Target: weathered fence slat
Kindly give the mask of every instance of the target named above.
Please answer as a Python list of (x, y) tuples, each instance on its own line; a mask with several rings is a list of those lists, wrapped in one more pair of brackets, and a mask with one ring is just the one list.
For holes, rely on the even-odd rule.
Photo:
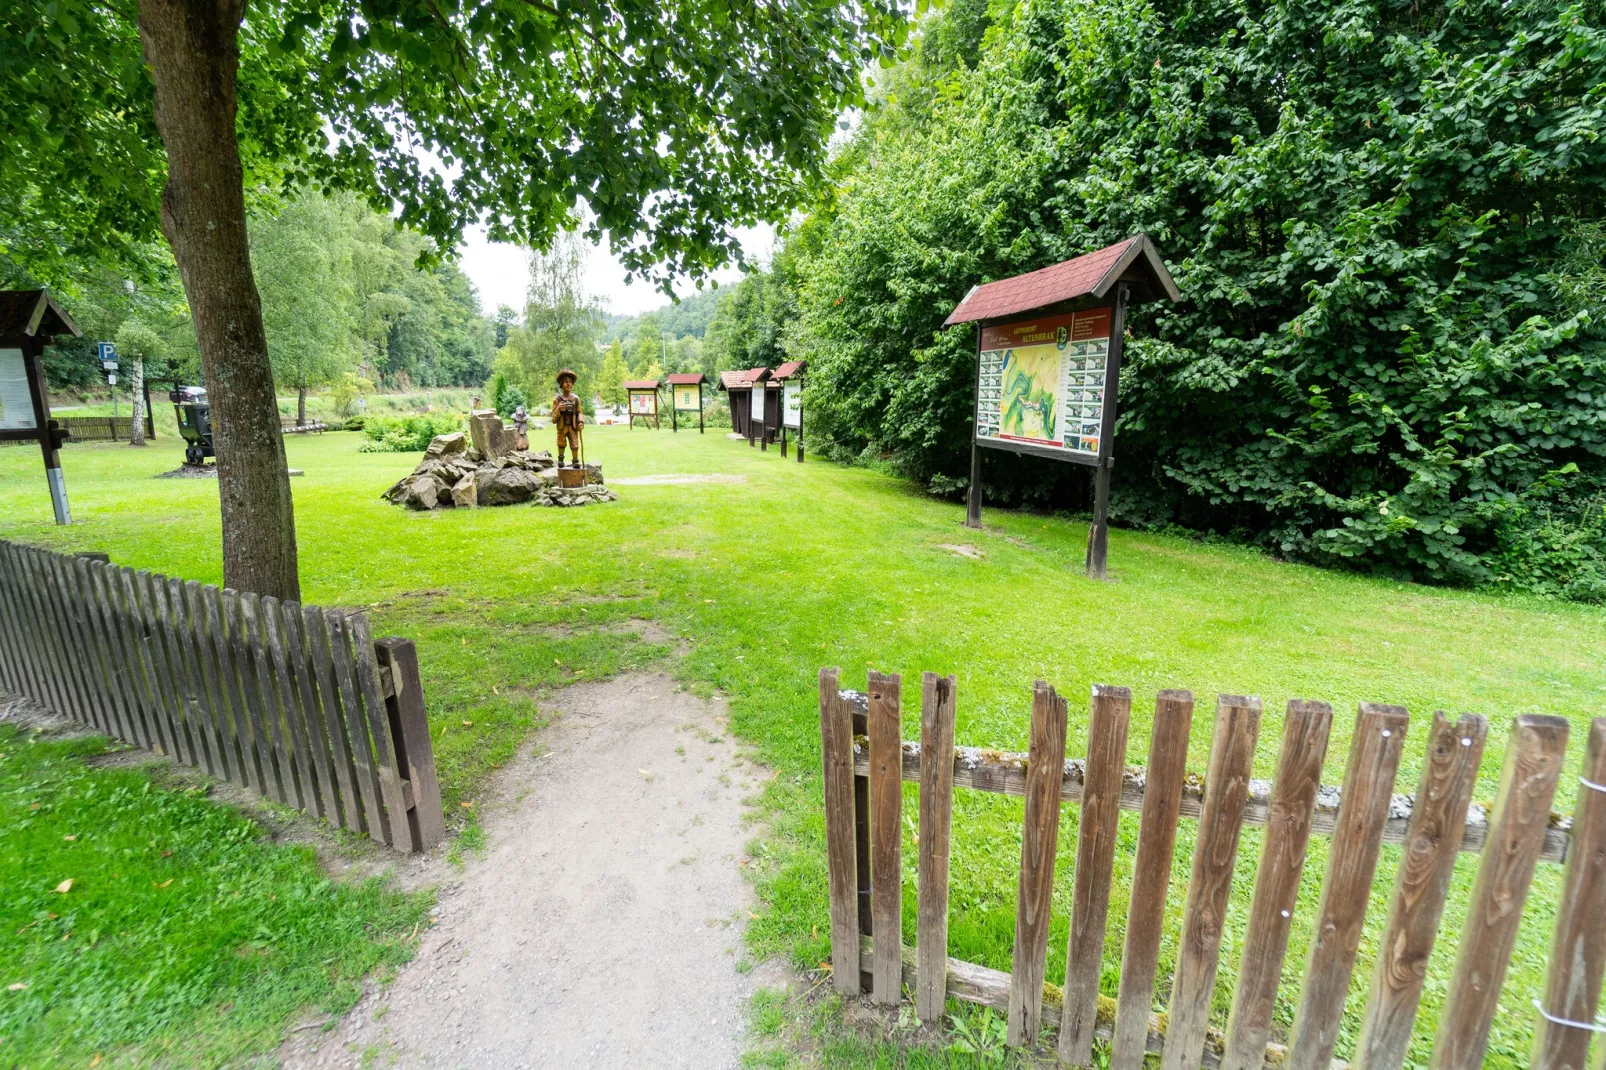
[(1037, 681), (1034, 688), (1014, 944), (1010, 1001), (1007, 1028), (1007, 1043), (1016, 1046), (1035, 1044), (1040, 1031), (1042, 996), (1060, 814), (1059, 788), (1064, 769), (1067, 729), (1067, 703), (1043, 681)]
[(287, 805), (304, 808), (297, 791), (290, 754), (285, 742), (283, 720), (278, 716), (279, 702), (274, 688), (271, 665), (260, 625), (260, 598), (247, 591), (235, 597), (232, 612), (235, 641), (234, 646), (265, 780), (276, 798)]
[(174, 711), (172, 682), (160, 636), (152, 620), (145, 582), (149, 574), (126, 568), (116, 570), (116, 579), (122, 591), (132, 633), (140, 652), (142, 668), (148, 682), (152, 719), (164, 753), (180, 761), (192, 764), (180, 737), (180, 720)]
[[(953, 782), (951, 762), (931, 761), (922, 765), (919, 798), (918, 853), (917, 976), (915, 1005), (918, 1018), (927, 1022), (940, 1021), (945, 1010), (947, 982), (948, 893)], [(927, 672), (922, 675), (922, 703), (921, 754), (951, 755), (955, 739), (956, 678)], [(852, 765), (851, 749), (846, 759), (850, 778)]]
[(51, 555), (66, 610), (74, 658), (83, 674), (92, 697), (114, 728), (116, 737), (141, 745), (138, 727), (120, 689), (118, 677), (118, 667), (107, 648), (111, 638), (105, 629), (93, 589), (87, 581), (87, 563), (76, 557)]
[[(416, 650), (412, 641), (400, 638), (383, 638), (374, 642), (374, 650), (382, 666), (389, 668), (393, 684), (393, 692), (386, 702), (390, 717), (399, 768), (405, 773), (413, 798), (406, 818), (413, 851), (428, 850), (443, 841), (445, 834), (438, 783), (431, 744)], [(851, 777), (851, 753), (848, 772)]]
[(1311, 824), (1332, 722), (1332, 710), (1328, 702), (1289, 700), (1284, 719), (1277, 775), (1261, 846), (1246, 936), (1240, 959), (1222, 1064), (1227, 1070), (1261, 1070), (1311, 831)]
[(203, 713), (208, 714), (214, 731), (213, 739), (217, 748), (215, 756), (224, 777), (260, 790), (260, 783), (240, 753), (236, 736), (236, 726), (228, 707), (230, 696), (224, 664), (220, 657), (218, 632), (221, 626), (215, 603), (210, 605), (198, 581), (182, 582), (183, 606), (205, 684), (206, 698), (202, 705)]
[(1331, 1062), (1363, 926), (1384, 827), (1408, 725), (1408, 714), (1404, 707), (1362, 703), (1356, 721), (1347, 762), (1337, 829), (1329, 855), (1302, 992), (1291, 1035), (1289, 1064), (1296, 1070), (1325, 1070)]
[(349, 629), (343, 613), (330, 611), (324, 615), (329, 632), (331, 657), (345, 715), (346, 739), (355, 772), (354, 788), (363, 802), (369, 837), (380, 842), (390, 842), (373, 742), (365, 723), (352, 655)]
[(896, 1006), (901, 996), (901, 814), (902, 796), (901, 773), (901, 678), (898, 674), (885, 675), (871, 671), (868, 680), (868, 740), (870, 760), (870, 813), (873, 962), (873, 999), (878, 1004)]
[[(109, 564), (103, 554), (58, 554), (0, 540), (0, 688), (29, 696), (101, 732), (242, 784), (278, 801), (363, 831), (402, 850), (423, 850), (441, 841), (445, 831), (416, 651), (407, 639), (374, 639), (365, 614), (335, 614)], [(849, 736), (846, 775), (853, 781), (853, 743)], [(902, 751), (895, 737), (893, 759)]]
[[(1572, 846), (1563, 876), (1561, 896), (1550, 954), (1550, 967), (1542, 1007), (1545, 1015), (1537, 1025), (1531, 1065), (1536, 1070), (1580, 1070), (1586, 1065), (1592, 1034), (1590, 1030), (1557, 1022), (1592, 1023), (1600, 1002), (1603, 975), (1606, 971), (1606, 718), (1596, 718), (1591, 724), (1571, 829)], [(1606, 1042), (1599, 1060), (1606, 1063)]]
[(303, 633), (304, 609), (298, 602), (284, 602), (278, 608), (281, 613), (286, 657), (294, 678), (319, 795), (322, 801), (322, 815), (336, 825), (356, 829), (359, 825), (345, 810), (350, 801), (342, 798), (326, 728), (327, 714), (320, 706), (314, 659), (309, 654), (306, 638)]
[(133, 729), (133, 736), (123, 737), (148, 749), (165, 751), (149, 710), (149, 701), (145, 688), (146, 680), (138, 650), (128, 629), (128, 615), (118, 597), (116, 585), (108, 582), (112, 567), (77, 556), (73, 564), (79, 571), (79, 581), (88, 597), (88, 610), (100, 633), (101, 669), (112, 687), (112, 699), (124, 708), (124, 717)]
[(201, 656), (201, 646), (194, 633), (189, 594), (183, 581), (177, 578), (159, 576), (154, 578), (167, 623), (173, 637), (177, 658), (175, 669), (182, 672), (180, 683), (184, 700), (186, 720), (193, 740), (201, 755), (205, 771), (211, 776), (232, 779), (224, 754), (220, 729), (212, 712), (215, 703), (209, 665)]
[(1408, 840), (1398, 863), (1388, 919), (1374, 965), (1356, 1051), (1356, 1060), (1371, 1070), (1396, 1070), (1404, 1064), (1457, 854), (1457, 850), (1485, 744), (1487, 724), (1483, 717), (1469, 714), (1452, 723), (1443, 712), (1436, 712), (1427, 742), (1426, 757), (1416, 793)]
[(1131, 693), (1129, 688), (1094, 685), (1084, 768), (1076, 863), (1073, 875), (1073, 903), (1068, 935), (1063, 1009), (1057, 1050), (1060, 1060), (1078, 1066), (1090, 1065), (1105, 942), (1119, 819), (1119, 806), (1130, 721)]
[(361, 614), (354, 614), (345, 618), (353, 640), (358, 683), (366, 714), (366, 719), (373, 741), (382, 802), (386, 813), (386, 842), (404, 853), (411, 850), (411, 837), (408, 831), (407, 806), (404, 798), (396, 737), (390, 723), (390, 710), (382, 692), (373, 639), (367, 617)]
[(128, 570), (93, 561), (86, 561), (85, 565), (101, 606), (105, 625), (122, 660), (118, 669), (125, 695), (138, 724), (141, 744), (162, 754), (169, 754), (155, 710), (154, 689), (154, 673), (148, 670), (137, 630), (137, 606), (123, 599), (122, 578)]
[(1499, 994), (1509, 963), (1524, 905), (1541, 849), (1565, 755), (1570, 724), (1562, 717), (1527, 714), (1518, 716), (1510, 734), (1487, 845), (1481, 859), (1430, 1063), (1432, 1070), (1473, 1070), (1482, 1064)]
[(271, 666), (275, 689), (279, 697), (277, 718), (289, 735), (290, 760), (295, 774), (295, 790), (300, 807), (317, 816), (324, 814), (323, 802), (316, 780), (307, 739), (305, 718), (302, 709), (300, 692), (292, 680), (290, 666), (285, 648), (282, 628), (283, 614), (279, 600), (271, 595), (261, 598), (257, 608), (260, 631)]
[(347, 732), (348, 715), (342, 705), (341, 691), (334, 667), (332, 633), (324, 612), (320, 608), (303, 605), (303, 611), (309, 652), (316, 669), (324, 724), (330, 743), (336, 776), (344, 804), (347, 827), (378, 837), (378, 822), (370, 826), (368, 808), (362, 795), (358, 790), (358, 777)]
[(1111, 1070), (1138, 1070), (1142, 1064), (1150, 1015), (1177, 827), (1194, 703), (1191, 691), (1163, 690), (1158, 694), (1147, 768), (1148, 772), (1133, 877), (1110, 1057)]
[(1166, 1070), (1196, 1070), (1201, 1062), (1244, 811), (1262, 710), (1259, 698), (1221, 694), (1219, 701), (1205, 780), (1205, 797), (1196, 840), (1177, 966), (1174, 974), (1162, 1066)]

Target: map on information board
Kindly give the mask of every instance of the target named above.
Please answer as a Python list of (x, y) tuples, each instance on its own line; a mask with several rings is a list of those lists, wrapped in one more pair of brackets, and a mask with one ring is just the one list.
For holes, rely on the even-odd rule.
[(26, 360), (22, 350), (15, 348), (0, 348), (0, 430), (20, 430), (33, 429), (37, 426), (28, 381)]
[(673, 388), (674, 408), (679, 411), (698, 411), (701, 407), (699, 397), (699, 388), (694, 385), (678, 385)]
[(629, 393), (630, 412), (634, 415), (656, 415), (658, 398), (656, 392), (650, 391), (633, 391)]
[(1107, 382), (1107, 363), (1110, 339), (1110, 308), (1099, 308), (1075, 313), (987, 327), (982, 330), (976, 421), (976, 438), (999, 443), (1069, 451), (1088, 461), (1099, 456)]

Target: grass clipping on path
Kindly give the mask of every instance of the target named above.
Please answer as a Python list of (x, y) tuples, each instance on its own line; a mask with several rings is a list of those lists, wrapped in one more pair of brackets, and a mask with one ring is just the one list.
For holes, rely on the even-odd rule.
[(347, 1009), (360, 996), (360, 978), (373, 969), (400, 964), (412, 954), (411, 934), (426, 916), (431, 896), (388, 891), (378, 879), (346, 886), (325, 878), (311, 849), (263, 843), (255, 822), (206, 800), (203, 789), (168, 790), (139, 768), (95, 768), (84, 761), (109, 747), (102, 737), (59, 739), (0, 723), (0, 1065), (89, 1065), (96, 1055), (115, 1063), (210, 1064), (277, 1045), (288, 1017), (309, 1005), (331, 1012)]

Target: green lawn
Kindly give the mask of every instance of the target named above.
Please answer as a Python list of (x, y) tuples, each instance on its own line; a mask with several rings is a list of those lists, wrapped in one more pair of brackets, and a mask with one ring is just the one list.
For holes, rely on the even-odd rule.
[[(1111, 533), (1112, 584), (1092, 584), (1080, 575), (1086, 525), (1049, 517), (989, 510), (983, 533), (961, 527), (962, 510), (876, 472), (788, 460), (710, 435), (590, 427), (587, 452), (612, 478), (669, 473), (727, 473), (742, 482), (619, 487), (622, 502), (575, 510), (519, 508), (412, 515), (377, 498), (417, 457), (356, 453), (356, 434), (289, 439), (298, 517), (304, 596), (309, 603), (370, 606), (378, 633), (416, 637), (449, 806), (454, 814), (540, 717), (533, 689), (647, 663), (664, 653), (617, 626), (624, 617), (651, 617), (692, 642), (677, 670), (690, 685), (728, 693), (735, 727), (779, 773), (766, 793), (772, 829), (756, 867), (766, 909), (750, 933), (756, 952), (784, 951), (802, 964), (825, 958), (825, 905), (814, 677), (821, 664), (841, 666), (846, 686), (862, 686), (865, 668), (957, 673), (959, 743), (1024, 749), (1032, 680), (1046, 679), (1071, 699), (1070, 754), (1083, 753), (1088, 688), (1095, 681), (1134, 688), (1130, 761), (1143, 762), (1155, 690), (1188, 686), (1199, 696), (1189, 767), (1204, 770), (1215, 692), (1260, 694), (1266, 710), (1254, 774), (1272, 776), (1284, 702), (1293, 696), (1329, 699), (1337, 711), (1326, 779), (1338, 782), (1357, 701), (1400, 702), (1417, 715), (1399, 783), (1414, 788), (1427, 716), (1435, 709), (1484, 712), (1492, 721), (1479, 798), (1492, 798), (1510, 716), (1532, 710), (1573, 719), (1575, 769), (1587, 717), (1606, 711), (1606, 611), (1420, 587), (1277, 563), (1251, 551), (1121, 531)], [(76, 525), (55, 529), (36, 450), (0, 449), (0, 535), (63, 548), (107, 550), (115, 561), (210, 582), (221, 579), (215, 484), (148, 478), (179, 463), (176, 443), (165, 439), (143, 452), (114, 446), (69, 446), (63, 456)], [(1019, 800), (962, 791), (955, 805), (952, 954), (1008, 969), (1019, 846)], [(1491, 1045), (1491, 1065), (1524, 1065), (1559, 870), (1542, 866)], [(1257, 833), (1245, 835), (1217, 1000), (1223, 1017), (1247, 908)], [(1062, 974), (1076, 813), (1066, 810), (1048, 977)], [(1419, 1036), (1429, 1034), (1455, 944), (1446, 938), (1435, 955)], [(1192, 826), (1183, 824), (1162, 977), (1173, 957)], [(1287, 1025), (1309, 930), (1296, 930), (1277, 1016)], [(1397, 851), (1389, 847), (1380, 866), (1368, 940), (1378, 937)], [(1125, 899), (1117, 891), (1104, 984), (1113, 993)], [(1324, 861), (1319, 842), (1303, 881), (1302, 916), (1313, 913)], [(1453, 933), (1475, 860), (1463, 858), (1446, 924)], [(909, 837), (905, 937), (913, 942), (913, 837)], [(1125, 815), (1117, 888), (1135, 841), (1136, 815)], [(1364, 945), (1354, 991), (1364, 986), (1373, 946)], [(945, 543), (974, 543), (980, 559), (951, 554)], [(905, 734), (917, 735), (918, 710), (909, 705)], [(1557, 806), (1571, 810), (1573, 788), (1565, 786)]]

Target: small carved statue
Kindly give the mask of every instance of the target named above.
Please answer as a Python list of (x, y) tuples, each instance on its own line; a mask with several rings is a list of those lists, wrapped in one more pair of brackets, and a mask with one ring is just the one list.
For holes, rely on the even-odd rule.
[(565, 445), (569, 446), (572, 452), (572, 463), (577, 468), (581, 462), (581, 429), (583, 425), (583, 413), (580, 398), (572, 391), (577, 379), (575, 371), (565, 368), (557, 374), (557, 383), (560, 389), (552, 400), (551, 417), (556, 433), (558, 466), (562, 466), (564, 462)]

